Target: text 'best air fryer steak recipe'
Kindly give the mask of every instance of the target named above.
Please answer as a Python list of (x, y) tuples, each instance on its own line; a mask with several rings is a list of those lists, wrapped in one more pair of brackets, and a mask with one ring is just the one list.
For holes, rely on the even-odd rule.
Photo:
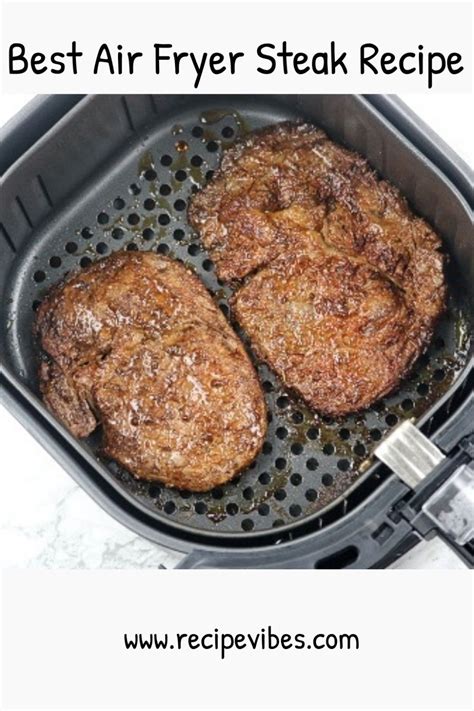
[(102, 451), (140, 478), (157, 479), (170, 486), (197, 491), (210, 489), (229, 480), (251, 463), (261, 448), (266, 430), (266, 412), (262, 391), (252, 365), (241, 343), (198, 278), (177, 261), (151, 253), (119, 252), (98, 262), (52, 289), (39, 307), (36, 325), (42, 347), (49, 357), (40, 367), (40, 386), (46, 404), (63, 421), (73, 434), (84, 438), (102, 424), (103, 438)]
[[(314, 417), (342, 417), (365, 410), (396, 388), (428, 344), (445, 303), (446, 292), (440, 240), (423, 219), (414, 215), (396, 189), (377, 177), (363, 158), (331, 141), (323, 132), (310, 124), (286, 122), (252, 132), (225, 151), (219, 169), (188, 203), (188, 217), (213, 261), (220, 284), (232, 287), (231, 311), (257, 359), (276, 373), (290, 398), (303, 398)], [(67, 277), (48, 292), (38, 309), (35, 327), (44, 355), (40, 368), (40, 389), (46, 405), (78, 437), (88, 437), (100, 424), (102, 432), (101, 452), (138, 478), (158, 481), (181, 490), (206, 492), (233, 479), (272, 447), (264, 441), (271, 412), (267, 414), (262, 386), (242, 343), (200, 279), (176, 259), (151, 252), (119, 251)], [(306, 464), (312, 471), (318, 463), (311, 457)], [(304, 447), (297, 442), (291, 449), (298, 453)], [(264, 471), (259, 482), (272, 478)], [(269, 507), (260, 501), (263, 516)]]

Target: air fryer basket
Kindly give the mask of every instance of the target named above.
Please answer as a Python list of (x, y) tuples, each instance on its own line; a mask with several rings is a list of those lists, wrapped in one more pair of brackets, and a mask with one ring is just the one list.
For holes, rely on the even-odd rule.
[[(37, 398), (38, 347), (32, 336), (34, 312), (48, 288), (66, 274), (118, 249), (151, 250), (182, 260), (200, 276), (227, 317), (231, 289), (216, 278), (211, 260), (186, 222), (186, 209), (189, 196), (210, 178), (224, 150), (249, 130), (283, 120), (304, 118), (324, 127), (333, 138), (364, 154), (380, 173), (399, 186), (417, 211), (428, 219), (444, 238), (450, 258), (448, 273), (450, 296), (448, 312), (439, 325), (431, 345), (397, 392), (360, 414), (335, 420), (316, 416), (284, 389), (269, 369), (254, 360), (265, 394), (270, 424), (263, 450), (251, 466), (234, 481), (205, 494), (192, 494), (136, 480), (114, 462), (96, 459), (100, 431), (82, 443), (61, 432), (62, 443), (75, 449), (91, 469), (126, 506), (178, 537), (211, 545), (252, 546), (303, 536), (308, 530), (317, 531), (342, 518), (388, 479), (390, 473), (372, 461), (371, 452), (383, 436), (405, 417), (433, 425), (435, 412), (440, 416), (465, 383), (469, 353), (473, 286), (469, 220), (446, 181), (360, 97), (93, 97), (82, 100), (15, 167), (5, 177), (2, 217), (4, 283), (2, 353), (8, 371), (17, 379), (28, 399)], [(124, 134), (107, 155), (101, 155), (114, 133)], [(64, 197), (61, 180), (75, 183)], [(60, 431), (62, 427), (43, 413), (51, 426)]]

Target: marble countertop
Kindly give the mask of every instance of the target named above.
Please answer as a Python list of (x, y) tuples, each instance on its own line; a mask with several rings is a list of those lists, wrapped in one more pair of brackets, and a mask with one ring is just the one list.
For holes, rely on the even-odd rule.
[(2, 441), (2, 468), (0, 502), (0, 563), (2, 567), (127, 568), (156, 568), (160, 566), (174, 567), (182, 556), (166, 550), (135, 534), (115, 520), (98, 506), (4, 408), (0, 406), (0, 429)]

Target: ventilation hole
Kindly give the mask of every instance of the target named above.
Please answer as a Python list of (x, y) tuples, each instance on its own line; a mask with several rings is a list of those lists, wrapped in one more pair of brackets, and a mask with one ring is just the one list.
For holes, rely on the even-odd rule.
[(213, 178), (214, 172), (213, 170), (208, 170), (206, 173), (206, 180), (209, 181)]
[(112, 238), (116, 240), (122, 239), (124, 235), (124, 230), (118, 227), (116, 228), (114, 228), (111, 233)]
[(250, 519), (247, 518), (242, 520), (241, 525), (242, 529), (247, 532), (251, 531), (254, 527), (254, 522)]
[(227, 504), (226, 509), (227, 514), (233, 516), (237, 514), (239, 510), (239, 506), (235, 503), (231, 503)]
[(187, 172), (181, 169), (175, 172), (175, 179), (180, 182), (182, 182), (186, 180), (187, 178)]
[(193, 244), (189, 246), (187, 252), (188, 250), (189, 255), (194, 256), (195, 256), (200, 253), (200, 248), (198, 245), (194, 244)]
[(291, 445), (291, 452), (295, 455), (300, 455), (303, 451), (303, 445), (300, 443), (296, 442)]
[(303, 414), (299, 411), (294, 411), (291, 416), (292, 421), (296, 424), (300, 424), (302, 423), (304, 419)]
[(88, 227), (84, 227), (81, 231), (81, 236), (85, 239), (90, 239), (93, 237), (93, 233), (92, 230)]
[(209, 141), (206, 147), (209, 152), (215, 152), (218, 150), (219, 146), (217, 142), (215, 141)]
[(71, 242), (66, 243), (65, 248), (66, 252), (70, 254), (74, 254), (77, 251), (78, 247), (77, 243), (71, 241)]
[(404, 399), (401, 404), (402, 408), (404, 411), (408, 411), (412, 409), (414, 405), (412, 400), (408, 398), (406, 399)]
[(442, 369), (436, 369), (433, 374), (433, 378), (438, 382), (440, 382), (444, 379), (445, 375), (445, 371)]
[(302, 509), (300, 505), (296, 504), (292, 504), (289, 508), (289, 512), (292, 517), (297, 517), (301, 515), (302, 511)]
[(88, 267), (92, 262), (92, 261), (89, 257), (85, 256), (81, 258), (80, 262), (80, 266), (83, 268)]
[(381, 439), (382, 435), (379, 429), (375, 428), (370, 431), (370, 436), (373, 441), (378, 441)]
[(318, 498), (318, 494), (316, 490), (311, 488), (305, 491), (305, 497), (308, 501), (313, 502)]
[(385, 417), (385, 421), (388, 426), (392, 427), (397, 424), (398, 420), (398, 418), (395, 414), (391, 413)]
[(289, 398), (285, 396), (281, 396), (277, 398), (276, 403), (279, 408), (283, 409), (289, 406)]
[(166, 255), (168, 254), (170, 250), (167, 244), (165, 243), (160, 243), (157, 248), (157, 252), (162, 255)]
[(222, 129), (221, 134), (222, 136), (227, 139), (231, 138), (234, 134), (234, 132), (233, 128), (229, 126), (226, 126)]
[(350, 437), (350, 431), (346, 428), (341, 428), (343, 429), (339, 430), (339, 437), (343, 440), (348, 440)]
[(359, 551), (357, 547), (353, 546), (347, 546), (347, 547), (339, 551), (316, 562), (314, 566), (317, 569), (343, 569), (356, 562), (359, 556)]
[(243, 491), (242, 493), (243, 497), (247, 500), (252, 500), (254, 496), (254, 492), (252, 488), (250, 487), (246, 487)]
[(129, 186), (129, 191), (131, 194), (136, 196), (136, 195), (140, 194), (141, 190), (140, 186), (138, 184), (134, 183)]
[(284, 525), (284, 521), (281, 519), (274, 519), (276, 520), (272, 523), (272, 527), (275, 528), (279, 527), (283, 525)]
[(180, 211), (184, 211), (186, 207), (186, 203), (184, 200), (180, 199), (179, 199), (174, 202), (174, 206), (175, 210)]
[(335, 449), (334, 445), (330, 443), (328, 443), (323, 446), (323, 453), (328, 456), (332, 455), (334, 453)]
[(311, 427), (307, 430), (306, 435), (308, 439), (313, 440), (317, 439), (319, 433), (318, 429), (314, 427)]
[(194, 126), (191, 132), (191, 133), (193, 137), (198, 138), (202, 137), (203, 133), (203, 131), (202, 127), (198, 126)]
[(280, 457), (275, 460), (275, 465), (278, 470), (284, 470), (287, 464), (287, 463), (286, 459)]
[(323, 475), (321, 480), (324, 486), (328, 487), (332, 485), (333, 483), (333, 478), (331, 474), (327, 473), (323, 474)]
[(318, 466), (318, 463), (316, 459), (315, 458), (311, 458), (307, 460), (306, 465), (307, 469), (311, 471), (315, 471)]
[(157, 176), (157, 174), (155, 170), (151, 168), (148, 168), (144, 173), (144, 178), (148, 181), (152, 181), (156, 180)]
[(274, 493), (274, 497), (279, 501), (281, 501), (285, 499), (287, 495), (285, 489), (283, 488), (278, 488)]
[(213, 490), (212, 489), (211, 494), (212, 498), (216, 500), (220, 500), (223, 498), (224, 494), (223, 490), (221, 488), (217, 488)]
[(429, 355), (426, 353), (425, 352), (418, 360), (418, 365), (422, 367), (426, 367), (429, 363)]
[(302, 480), (302, 476), (298, 473), (293, 473), (290, 478), (291, 483), (295, 486), (299, 486), (301, 484)]
[(268, 515), (270, 511), (270, 507), (265, 503), (263, 503), (257, 508), (259, 515), (263, 516), (267, 516)]
[(178, 241), (180, 241), (184, 238), (185, 234), (184, 230), (183, 230), (179, 228), (175, 230), (174, 229), (173, 235), (174, 239)]
[(273, 391), (273, 385), (270, 381), (266, 380), (262, 382), (262, 384), (264, 391), (268, 393)]
[(162, 184), (164, 185), (161, 185), (159, 191), (162, 196), (168, 196), (171, 192), (172, 191), (170, 186), (166, 184)]
[(429, 386), (425, 383), (420, 383), (417, 388), (417, 391), (420, 396), (425, 396), (428, 394), (429, 390)]
[(138, 251), (138, 246), (133, 242), (131, 242), (127, 244), (126, 249), (128, 251)]
[(163, 226), (165, 226), (169, 224), (171, 219), (169, 215), (165, 213), (163, 213), (159, 215), (158, 220), (159, 224)]
[(191, 498), (192, 494), (192, 492), (185, 490), (179, 490), (179, 495), (180, 495), (182, 499), (187, 499)]
[(174, 513), (176, 509), (176, 504), (172, 501), (167, 501), (164, 505), (164, 510), (166, 514), (172, 514)]
[(270, 423), (272, 422), (273, 418), (273, 416), (271, 412), (269, 411), (267, 411), (267, 422)]
[(116, 210), (122, 210), (125, 206), (125, 202), (121, 197), (118, 197), (114, 200), (113, 205)]
[(167, 167), (171, 165), (172, 163), (172, 158), (170, 155), (166, 154), (162, 156), (160, 161), (162, 165)]
[(39, 283), (45, 280), (46, 276), (45, 272), (41, 270), (38, 270), (34, 273), (33, 277), (34, 281), (38, 283)]
[(139, 223), (140, 219), (139, 215), (135, 213), (130, 213), (127, 219), (127, 220), (130, 225), (136, 225)]
[(331, 426), (334, 422), (333, 418), (329, 416), (325, 415), (322, 417), (322, 421), (326, 424)]
[(153, 229), (149, 228), (145, 228), (142, 233), (143, 238), (148, 241), (153, 239), (155, 234)]
[(191, 165), (195, 167), (199, 167), (202, 165), (203, 161), (202, 157), (198, 155), (194, 155), (191, 159)]
[(207, 511), (207, 505), (202, 501), (197, 501), (194, 507), (196, 513), (201, 515), (206, 513)]
[(258, 478), (260, 483), (263, 485), (267, 485), (269, 484), (271, 480), (271, 476), (266, 472), (262, 472), (259, 476)]
[(288, 430), (284, 427), (278, 427), (275, 432), (276, 436), (280, 439), (284, 439), (286, 438), (288, 434)]
[(147, 198), (144, 202), (143, 204), (145, 209), (149, 211), (153, 210), (154, 209), (156, 204), (154, 200), (151, 198)]
[(96, 252), (102, 255), (106, 254), (108, 252), (108, 248), (107, 244), (103, 242), (99, 242), (96, 246)]
[(443, 338), (441, 337), (439, 337), (435, 339), (434, 343), (435, 347), (439, 350), (443, 349), (445, 346), (445, 342)]
[(340, 471), (347, 471), (350, 467), (350, 461), (347, 459), (341, 459), (337, 462), (337, 466)]
[(213, 262), (209, 259), (207, 259), (203, 261), (202, 266), (204, 270), (208, 272), (212, 271), (212, 270), (214, 266)]
[(262, 452), (267, 455), (271, 453), (273, 448), (271, 443), (267, 441), (265, 441), (262, 448)]
[(34, 300), (32, 303), (32, 308), (35, 313), (41, 304), (41, 301), (39, 300)]
[(50, 266), (53, 268), (58, 268), (61, 266), (62, 262), (59, 256), (52, 256), (49, 261)]
[(161, 487), (153, 484), (149, 486), (148, 491), (149, 495), (153, 498), (157, 498), (160, 496), (161, 492)]
[(365, 456), (366, 452), (366, 450), (365, 446), (361, 443), (357, 443), (354, 447), (353, 450), (356, 455), (361, 457)]
[(107, 213), (103, 212), (102, 212), (98, 214), (97, 218), (97, 222), (102, 225), (107, 224), (108, 220), (109, 222), (109, 217)]

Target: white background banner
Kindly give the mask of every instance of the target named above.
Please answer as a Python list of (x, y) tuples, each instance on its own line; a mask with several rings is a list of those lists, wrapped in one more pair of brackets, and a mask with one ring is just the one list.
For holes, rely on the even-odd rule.
[[(22, 2), (4, 2), (2, 56), (4, 91), (30, 93), (139, 93), (143, 92), (184, 93), (196, 90), (203, 93), (399, 93), (411, 91), (468, 91), (471, 86), (471, 31), (472, 7), (470, 3), (378, 2), (255, 2), (250, 4), (231, 2), (117, 2), (73, 3)], [(64, 72), (60, 73), (59, 55), (54, 59), (51, 54), (71, 52), (73, 41), (81, 55), (77, 58), (75, 75), (72, 57), (64, 57)], [(451, 65), (455, 73), (440, 72), (443, 59), (454, 54), (462, 56)], [(11, 68), (20, 73), (9, 74), (11, 44), (24, 44), (23, 61), (19, 47), (12, 51)], [(361, 45), (367, 45), (364, 56), (367, 60), (376, 53), (361, 73)], [(159, 73), (156, 73), (155, 44), (172, 45), (160, 48)], [(179, 73), (175, 73), (175, 53), (187, 53), (179, 61)], [(137, 53), (131, 75), (127, 53)], [(221, 53), (222, 61), (214, 56), (215, 75), (210, 70), (213, 53)], [(229, 52), (244, 54), (235, 59), (233, 74)], [(283, 58), (278, 56), (285, 46), (288, 52), (286, 71)], [(314, 73), (312, 58), (315, 53), (322, 53), (314, 60), (318, 73)], [(99, 52), (106, 42), (110, 53), (110, 64), (107, 51)], [(331, 73), (331, 53), (335, 62), (335, 72)]]
[[(189, 571), (4, 571), (3, 592), (4, 708), (85, 708), (308, 709), (471, 709), (472, 664), (472, 580), (468, 571)], [(360, 648), (330, 650), (266, 648), (229, 649), (222, 660), (219, 649), (192, 649), (125, 649), (124, 635), (168, 634), (171, 642), (177, 633), (210, 635), (205, 641), (210, 644), (215, 633), (253, 635), (269, 628), (276, 635), (304, 633), (307, 643), (317, 634), (356, 634)]]

